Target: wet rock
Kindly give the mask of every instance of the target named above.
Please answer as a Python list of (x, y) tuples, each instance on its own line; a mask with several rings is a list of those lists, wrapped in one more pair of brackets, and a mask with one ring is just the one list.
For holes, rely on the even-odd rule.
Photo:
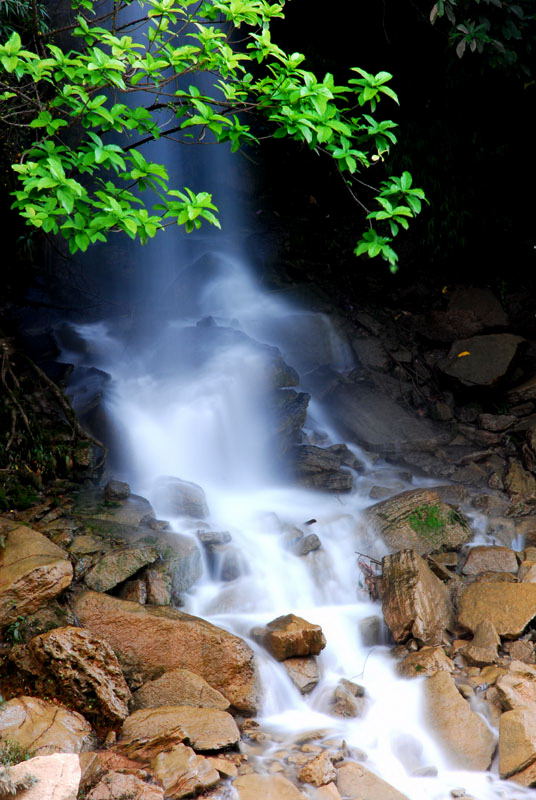
[(190, 589), (202, 575), (203, 569), (201, 550), (197, 543), (191, 536), (171, 533), (159, 537), (160, 541), (158, 547), (161, 551), (162, 562), (162, 570), (167, 570), (172, 580), (172, 595), (175, 600)]
[(335, 780), (337, 775), (331, 759), (329, 753), (324, 751), (306, 763), (300, 771), (298, 777), (301, 782), (311, 784), (317, 787), (325, 785)]
[(360, 364), (366, 368), (383, 371), (388, 371), (391, 363), (391, 358), (381, 343), (380, 340), (370, 336), (363, 336), (365, 337), (355, 338), (352, 342), (352, 347)]
[(215, 708), (226, 711), (229, 707), (230, 703), (220, 692), (213, 688), (201, 677), (187, 670), (181, 669), (175, 669), (164, 673), (161, 677), (147, 682), (135, 692), (133, 706), (134, 710), (167, 706), (187, 706)]
[(159, 554), (155, 547), (145, 546), (147, 547), (123, 547), (112, 550), (100, 558), (84, 576), (84, 581), (89, 588), (99, 592), (107, 592), (133, 575), (145, 566), (154, 562), (159, 558)]
[(401, 661), (397, 665), (397, 671), (401, 676), (409, 678), (428, 676), (432, 675), (439, 671), (453, 672), (454, 668), (454, 663), (446, 655), (443, 647), (439, 646), (429, 647), (424, 647), (417, 651), (408, 655)]
[(280, 800), (306, 800), (305, 795), (300, 791), (286, 778), (281, 775), (262, 775), (254, 773), (239, 776), (233, 783), (233, 787), (237, 793), (238, 800)]
[(32, 697), (21, 696), (8, 701), (0, 705), (0, 741), (8, 739), (14, 741), (23, 748), (39, 756), (55, 753), (78, 753), (84, 749), (89, 749), (92, 741), (92, 731), (90, 725), (81, 715), (49, 702)]
[(282, 454), (287, 454), (289, 450), (300, 438), (302, 429), (305, 424), (310, 395), (303, 392), (297, 392), (292, 389), (279, 389), (272, 393), (272, 409), (274, 428), (274, 438), (276, 447)]
[(447, 376), (455, 379), (465, 386), (491, 387), (497, 384), (507, 373), (515, 357), (520, 344), (526, 340), (521, 337), (507, 333), (476, 336), (459, 340), (453, 343), (447, 358), (438, 363), (438, 368)]
[(116, 480), (110, 480), (104, 488), (104, 497), (106, 502), (115, 502), (127, 499), (131, 493), (130, 487), (128, 483)]
[(74, 513), (98, 530), (100, 528), (105, 536), (109, 536), (109, 531), (126, 527), (130, 529), (138, 527), (143, 520), (154, 519), (154, 510), (146, 498), (132, 494), (125, 499), (103, 504), (100, 495), (94, 491), (81, 492), (76, 499)]
[(282, 661), (288, 658), (318, 655), (327, 643), (320, 626), (309, 622), (293, 614), (289, 614), (272, 620), (265, 628), (256, 630), (255, 638), (278, 660)]
[(412, 550), (405, 550), (383, 558), (382, 598), (382, 607), (385, 621), (391, 632), (395, 641), (400, 642), (412, 637), (426, 644), (432, 645), (441, 643), (444, 631), (450, 627), (452, 614), (448, 591), (444, 584), (435, 576), (423, 559)]
[(321, 540), (315, 533), (304, 536), (297, 542), (293, 550), (294, 553), (299, 556), (304, 556), (311, 552), (318, 550), (321, 546)]
[(159, 512), (165, 516), (186, 516), (204, 520), (209, 514), (208, 507), (203, 489), (196, 484), (171, 476), (161, 476), (156, 480), (154, 488), (154, 502)]
[(330, 710), (334, 715), (345, 718), (351, 718), (363, 716), (366, 704), (365, 695), (365, 690), (360, 686), (346, 679), (341, 679), (336, 687), (334, 692)]
[(162, 788), (153, 784), (149, 784), (135, 775), (122, 773), (117, 771), (108, 771), (89, 792), (85, 797), (85, 800), (164, 800), (164, 793)]
[(373, 615), (359, 620), (359, 632), (363, 646), (368, 647), (372, 647), (383, 643), (384, 636), (383, 629), (383, 621), (380, 616)]
[(425, 696), (426, 716), (429, 725), (442, 746), (446, 751), (453, 766), (458, 769), (485, 770), (489, 767), (495, 747), (495, 737), (481, 717), (472, 710), (468, 702), (462, 697), (450, 675), (444, 671), (439, 671), (425, 681), (424, 692)]
[(531, 766), (536, 760), (536, 719), (533, 709), (521, 708), (505, 712), (500, 718), (499, 733), (499, 770), (502, 778), (506, 778)]
[(188, 744), (197, 751), (217, 751), (238, 744), (240, 733), (232, 716), (226, 712), (212, 708), (198, 708), (190, 706), (162, 706), (157, 708), (143, 709), (136, 711), (126, 719), (120, 732), (117, 748), (125, 755), (132, 758), (149, 762), (161, 752), (182, 743)]
[(26, 775), (32, 776), (36, 781), (35, 785), (16, 795), (23, 800), (76, 800), (80, 782), (81, 772), (78, 755), (71, 753), (55, 753), (51, 755), (38, 756), (22, 762), (9, 768), (10, 777), (14, 783)]
[(485, 572), (506, 572), (517, 573), (518, 569), (518, 563), (516, 555), (514, 551), (506, 547), (498, 546), (477, 546), (470, 549), (462, 569), (463, 575), (475, 575)]
[(53, 630), (35, 637), (26, 645), (13, 648), (10, 656), (12, 661), (22, 669), (40, 677), (45, 676), (57, 684), (57, 691), (82, 712), (89, 709), (93, 714), (97, 711), (105, 717), (114, 722), (122, 721), (129, 715), (128, 706), (131, 696), (115, 654), (108, 643), (88, 631), (72, 626), (68, 626)]
[(348, 470), (341, 467), (341, 458), (336, 452), (311, 445), (301, 445), (293, 447), (291, 454), (297, 478), (299, 484), (309, 488), (332, 492), (346, 492), (351, 490), (353, 485), (353, 476)]
[(337, 778), (336, 783), (338, 791), (347, 800), (361, 800), (365, 798), (369, 800), (409, 800), (406, 796), (362, 765), (352, 762), (345, 762), (337, 767)]
[(507, 672), (498, 678), (496, 685), (499, 699), (504, 710), (513, 710), (519, 708), (527, 708), (531, 709), (533, 714), (536, 713), (536, 669), (523, 662), (517, 661), (512, 661)]
[(209, 561), (212, 575), (218, 580), (226, 582), (232, 581), (249, 572), (249, 568), (246, 559), (239, 549), (232, 545), (224, 544), (226, 545), (215, 545), (210, 548)]
[(253, 652), (244, 641), (204, 620), (168, 607), (141, 606), (106, 595), (85, 591), (74, 600), (74, 607), (81, 624), (109, 643), (116, 653), (123, 667), (137, 670), (145, 679), (151, 679), (159, 672), (178, 668), (187, 669), (202, 677), (229, 700), (236, 710), (246, 713), (254, 712), (257, 705), (258, 686)]
[(151, 764), (152, 771), (155, 777), (163, 785), (165, 797), (171, 800), (176, 800), (196, 794), (210, 788), (219, 782), (219, 774), (210, 763), (209, 759), (199, 756), (189, 747), (179, 744), (168, 751), (159, 753), (153, 760)]
[(470, 665), (479, 666), (484, 666), (495, 663), (498, 658), (498, 647), (500, 644), (500, 639), (494, 626), (490, 620), (483, 620), (476, 628), (472, 642), (459, 649), (465, 659)]
[(78, 556), (96, 553), (107, 549), (108, 545), (104, 540), (99, 537), (88, 534), (75, 536), (69, 548), (70, 552)]
[(520, 463), (516, 460), (511, 460), (504, 477), (504, 485), (505, 489), (511, 498), (516, 502), (532, 503), (536, 502), (536, 479), (531, 473), (524, 469)]
[(379, 535), (390, 549), (395, 550), (410, 548), (421, 555), (441, 547), (456, 548), (469, 541), (473, 535), (466, 520), (456, 508), (442, 501), (438, 493), (430, 489), (417, 489), (404, 492), (374, 505), (365, 512), (365, 519)]
[(4, 534), (4, 545), (0, 550), (0, 627), (10, 624), (20, 616), (25, 616), (35, 611), (57, 595), (71, 583), (73, 575), (72, 566), (65, 552), (41, 534), (25, 526), (18, 526)]
[(302, 694), (306, 694), (313, 690), (320, 680), (320, 671), (315, 656), (309, 656), (307, 657), (297, 657), (285, 659), (282, 663), (292, 681)]
[(458, 620), (460, 625), (474, 633), (480, 623), (489, 620), (494, 626), (499, 636), (504, 636), (508, 638), (516, 638), (520, 636), (527, 625), (536, 615), (536, 584), (526, 583), (491, 583), (477, 582), (468, 586), (463, 590), (459, 602)]
[(221, 532), (211, 531), (205, 531), (199, 530), (196, 534), (202, 545), (208, 549), (218, 545), (222, 545), (230, 543), (232, 541), (232, 537), (230, 533), (226, 531)]

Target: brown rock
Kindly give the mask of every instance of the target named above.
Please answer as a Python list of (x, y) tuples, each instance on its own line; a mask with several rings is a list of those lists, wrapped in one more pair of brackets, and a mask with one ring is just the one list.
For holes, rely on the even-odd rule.
[(135, 668), (148, 680), (162, 670), (187, 669), (202, 677), (214, 688), (221, 692), (239, 712), (252, 713), (256, 710), (258, 689), (257, 676), (253, 653), (246, 643), (237, 637), (201, 619), (167, 607), (143, 606), (94, 592), (84, 592), (77, 597), (74, 604), (80, 623), (111, 644), (124, 668)]
[(531, 708), (533, 713), (536, 713), (536, 669), (523, 662), (518, 661), (514, 661), (510, 664), (508, 672), (500, 677), (497, 681), (496, 686), (501, 703), (505, 710), (511, 710), (519, 708)]
[(410, 654), (397, 664), (397, 672), (404, 677), (411, 678), (415, 677), (430, 676), (441, 670), (448, 672), (452, 672), (454, 668), (454, 664), (447, 656), (441, 646), (436, 646), (432, 647), (424, 647), (417, 651)]
[(536, 761), (536, 717), (533, 710), (525, 708), (519, 708), (505, 712), (500, 718), (499, 733), (499, 770), (502, 778), (507, 778), (517, 772), (524, 770)]
[(365, 710), (366, 702), (364, 697), (365, 693), (364, 688), (344, 678), (339, 680), (339, 682), (335, 689), (330, 711), (337, 716), (350, 718), (362, 716)]
[(408, 800), (408, 798), (392, 786), (360, 764), (352, 762), (343, 762), (337, 769), (337, 789), (346, 800)]
[(11, 739), (25, 749), (38, 756), (56, 753), (76, 753), (89, 748), (92, 738), (91, 726), (81, 715), (46, 701), (31, 697), (20, 696), (0, 705), (0, 740)]
[(517, 573), (518, 569), (518, 564), (516, 555), (514, 551), (506, 547), (498, 546), (477, 546), (470, 549), (464, 565), (462, 569), (463, 574), (468, 575), (474, 575), (484, 572), (494, 572)]
[(230, 703), (220, 692), (213, 688), (202, 678), (187, 670), (175, 669), (165, 673), (159, 678), (153, 681), (146, 682), (139, 690), (134, 693), (134, 710), (174, 705), (215, 708), (225, 711), (229, 708)]
[(136, 580), (127, 581), (120, 591), (120, 597), (125, 600), (135, 602), (144, 605), (147, 601), (147, 585), (145, 581), (140, 579), (134, 579)]
[(500, 643), (500, 639), (492, 622), (488, 620), (484, 620), (478, 624), (472, 642), (459, 649), (468, 663), (475, 666), (484, 666), (495, 663), (498, 658), (498, 646)]
[(295, 686), (299, 689), (302, 694), (306, 694), (313, 690), (320, 680), (320, 671), (315, 656), (299, 657), (286, 659), (282, 663)]
[(213, 751), (236, 745), (241, 735), (232, 716), (226, 712), (211, 708), (197, 708), (190, 706), (164, 706), (156, 709), (144, 709), (135, 712), (126, 719), (120, 732), (118, 749), (128, 757), (149, 761), (162, 751), (178, 744), (187, 743), (196, 750)]
[(529, 583), (536, 583), (536, 562), (532, 561), (523, 561), (520, 565), (518, 575), (518, 580), (522, 582)]
[(486, 430), (494, 432), (501, 432), (507, 429), (517, 422), (517, 417), (511, 414), (498, 415), (490, 414), (480, 414), (478, 417), (478, 424)]
[(146, 565), (154, 562), (160, 557), (157, 548), (146, 546), (144, 547), (123, 547), (114, 549), (102, 556), (84, 576), (84, 581), (89, 588), (99, 592), (106, 592), (133, 575)]
[(507, 492), (515, 502), (532, 502), (536, 501), (536, 479), (531, 473), (524, 469), (518, 461), (512, 460), (510, 463), (504, 478), (504, 486)]
[(415, 489), (398, 494), (369, 508), (365, 513), (365, 518), (392, 551), (410, 548), (421, 555), (442, 547), (456, 548), (469, 541), (473, 535), (466, 520), (455, 507), (443, 502), (438, 492), (432, 489)]
[[(519, 345), (524, 341), (521, 337), (506, 333), (476, 336), (465, 339), (461, 339), (453, 343), (447, 358), (438, 362), (439, 369), (448, 376), (456, 379), (465, 386), (477, 386), (490, 387), (496, 385), (507, 373), (517, 352)], [(460, 353), (467, 354), (460, 357)]]
[(506, 642), (504, 645), (504, 649), (513, 660), (520, 661), (530, 664), (534, 664), (536, 661), (536, 656), (533, 642), (524, 639), (511, 642)]
[(102, 777), (96, 786), (85, 796), (87, 800), (121, 800), (122, 798), (130, 800), (164, 800), (164, 792), (161, 787), (147, 783), (135, 775), (111, 771)]
[(524, 629), (536, 614), (536, 584), (526, 583), (473, 583), (463, 590), (460, 598), (458, 619), (461, 626), (473, 632), (481, 622), (488, 620), (494, 625), (498, 635), (513, 638), (519, 637)]
[(227, 758), (210, 756), (206, 759), (213, 768), (218, 771), (219, 774), (224, 777), (238, 777), (238, 767)]
[(172, 600), (172, 578), (167, 564), (158, 564), (147, 569), (145, 574), (147, 590), (147, 603), (154, 605), (170, 605)]
[(382, 597), (382, 606), (385, 620), (395, 640), (399, 642), (411, 637), (431, 645), (441, 643), (445, 629), (451, 626), (451, 610), (448, 591), (444, 584), (434, 575), (424, 560), (412, 550), (405, 550), (398, 553), (386, 556), (383, 560)]
[(312, 800), (342, 800), (341, 796), (337, 788), (335, 783), (330, 783), (324, 786), (318, 787), (313, 791), (312, 796)]
[(525, 768), (525, 769), (515, 773), (509, 779), (510, 781), (526, 787), (534, 787), (536, 784), (536, 762)]
[(522, 384), (510, 390), (507, 395), (509, 401), (513, 403), (524, 403), (524, 402), (536, 399), (536, 375)]
[(458, 769), (485, 770), (489, 767), (495, 747), (495, 739), (491, 731), (479, 715), (472, 711), (468, 702), (462, 697), (450, 675), (444, 671), (440, 671), (426, 680), (424, 690), (426, 712), (428, 723), (450, 758), (453, 766)]
[(128, 705), (131, 695), (116, 657), (111, 647), (106, 642), (84, 629), (68, 626), (53, 630), (35, 637), (23, 648), (13, 648), (11, 655), (12, 660), (26, 670), (38, 676), (45, 675), (58, 684), (58, 691), (81, 711), (87, 708), (89, 701), (97, 703), (95, 709), (109, 719), (116, 722), (124, 720), (129, 714)]
[(9, 767), (10, 778), (15, 782), (27, 775), (33, 776), (37, 781), (35, 785), (16, 795), (23, 800), (76, 800), (80, 782), (81, 772), (78, 755), (70, 753), (55, 753), (51, 755), (38, 756)]
[(143, 779), (148, 775), (137, 761), (129, 759), (123, 755), (112, 750), (100, 750), (98, 751), (87, 751), (80, 754), (79, 759), (82, 773), (81, 784), (81, 788), (82, 792), (87, 791), (98, 783), (105, 774), (111, 772), (119, 772), (127, 774), (133, 774)]
[(219, 774), (210, 763), (208, 759), (199, 756), (189, 747), (179, 744), (168, 751), (159, 753), (153, 760), (151, 764), (152, 772), (163, 787), (165, 796), (171, 800), (175, 800), (195, 794), (212, 787), (219, 782)]
[(308, 783), (318, 787), (330, 783), (336, 779), (337, 774), (330, 757), (328, 753), (324, 751), (306, 763), (300, 771), (298, 777), (301, 782)]
[(327, 643), (320, 626), (309, 622), (293, 614), (289, 614), (277, 618), (270, 622), (258, 635), (262, 644), (277, 660), (282, 661), (288, 658), (318, 655)]
[(254, 773), (250, 773), (239, 777), (233, 782), (233, 786), (238, 795), (238, 800), (273, 800), (306, 800), (305, 795), (301, 792), (287, 779), (280, 775), (262, 775)]
[(41, 534), (25, 526), (19, 526), (4, 533), (4, 545), (0, 550), (0, 627), (10, 624), (19, 616), (27, 615), (35, 611), (66, 588), (72, 582), (73, 570), (65, 552)]

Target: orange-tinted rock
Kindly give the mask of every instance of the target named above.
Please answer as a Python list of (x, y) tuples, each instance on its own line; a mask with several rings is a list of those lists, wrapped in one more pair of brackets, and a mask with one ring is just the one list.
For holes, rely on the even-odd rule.
[(536, 584), (528, 583), (473, 583), (465, 588), (461, 595), (459, 603), (458, 621), (462, 627), (474, 632), (481, 622), (489, 621), (493, 624), (498, 635), (513, 638), (520, 636), (526, 626), (536, 615)]
[(213, 688), (202, 678), (187, 670), (177, 669), (165, 673), (153, 681), (146, 682), (139, 690), (134, 693), (134, 709), (151, 708), (173, 705), (216, 708), (225, 711), (229, 708), (229, 702), (220, 692)]
[(306, 763), (300, 771), (298, 776), (300, 781), (310, 784), (317, 787), (328, 784), (336, 779), (337, 774), (330, 757), (326, 751), (318, 755)]
[(180, 744), (167, 751), (159, 753), (152, 761), (151, 768), (153, 773), (164, 789), (165, 797), (171, 800), (175, 800), (197, 794), (217, 784), (219, 780), (219, 773), (211, 764), (209, 759), (199, 756), (189, 747)]
[(146, 782), (134, 775), (111, 771), (102, 777), (95, 787), (84, 797), (88, 800), (164, 800), (164, 790), (160, 787)]
[(406, 796), (362, 765), (354, 762), (346, 762), (337, 767), (337, 788), (342, 796), (347, 800), (389, 800), (409, 800)]
[(438, 646), (428, 646), (410, 654), (397, 664), (397, 670), (400, 675), (410, 678), (417, 677), (429, 676), (441, 670), (448, 672), (452, 672), (454, 668), (453, 662), (446, 655), (442, 647)]
[(280, 775), (262, 775), (253, 773), (238, 777), (233, 783), (233, 787), (236, 791), (238, 795), (238, 800), (306, 800), (305, 795), (301, 792), (287, 779)]
[(35, 755), (48, 755), (54, 753), (78, 753), (84, 749), (88, 749), (92, 740), (92, 733), (90, 725), (81, 715), (49, 702), (35, 698), (21, 696), (8, 701), (0, 705), (0, 740), (10, 739)]
[(309, 622), (293, 614), (289, 614), (274, 619), (261, 631), (256, 632), (256, 636), (263, 645), (277, 660), (282, 661), (288, 658), (311, 656), (318, 655), (325, 646), (326, 641), (320, 626)]
[(532, 709), (524, 708), (518, 708), (506, 712), (500, 717), (499, 734), (499, 769), (501, 777), (506, 778), (531, 766), (536, 760), (536, 717)]
[(32, 776), (37, 781), (33, 786), (17, 794), (17, 798), (21, 800), (76, 800), (80, 782), (81, 772), (78, 755), (71, 753), (57, 753), (50, 755), (38, 756), (9, 767), (10, 779), (14, 782), (26, 775)]
[(463, 574), (468, 575), (475, 575), (484, 572), (494, 572), (517, 573), (518, 567), (517, 557), (514, 551), (509, 548), (501, 546), (477, 546), (470, 549), (462, 570)]

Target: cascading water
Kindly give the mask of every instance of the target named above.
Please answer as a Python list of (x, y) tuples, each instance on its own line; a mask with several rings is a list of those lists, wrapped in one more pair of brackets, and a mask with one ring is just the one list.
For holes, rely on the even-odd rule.
[[(476, 799), (536, 797), (536, 792), (514, 788), (487, 773), (454, 771), (424, 722), (421, 708), (422, 680), (399, 679), (377, 624), (382, 612), (359, 585), (356, 552), (379, 556), (386, 550), (372, 539), (361, 519), (361, 511), (369, 504), (370, 466), (365, 455), (352, 448), (364, 470), (354, 477), (354, 490), (346, 495), (331, 495), (298, 488), (288, 479), (283, 463), (274, 457), (273, 413), (267, 401), (277, 354), (270, 345), (279, 347), (286, 362), (301, 372), (326, 363), (340, 370), (352, 368), (351, 353), (326, 316), (296, 307), (281, 294), (264, 291), (250, 273), (241, 249), (240, 213), (229, 190), (218, 201), (228, 214), (224, 234), (187, 239), (169, 232), (147, 248), (129, 249), (133, 280), (128, 288), (122, 275), (120, 291), (134, 307), (139, 330), (116, 320), (77, 327), (90, 347), (84, 361), (113, 375), (107, 398), (107, 409), (121, 433), (117, 476), (128, 480), (136, 491), (152, 500), (157, 514), (163, 511), (154, 483), (162, 474), (201, 484), (207, 496), (210, 529), (229, 532), (238, 558), (237, 575), (229, 582), (205, 574), (185, 598), (186, 609), (247, 639), (257, 654), (263, 692), (262, 726), (289, 740), (306, 730), (324, 731), (316, 736), (338, 737), (367, 757), (367, 766), (412, 800), (445, 800), (460, 786)], [(286, 671), (250, 638), (250, 630), (290, 611), (322, 626), (328, 645), (319, 657), (321, 683), (305, 698), (291, 682)], [(329, 714), (329, 698), (341, 677), (357, 681), (366, 691), (366, 713), (359, 719), (342, 719)], [(229, 155), (224, 149), (210, 147), (195, 159), (202, 177), (218, 172), (224, 183), (237, 185), (237, 176), (230, 173)], [(306, 531), (317, 533), (323, 547), (305, 556), (293, 555), (285, 545), (288, 535), (311, 519)], [(331, 435), (320, 403), (312, 399), (308, 424)], [(172, 530), (193, 535), (195, 526), (190, 518), (171, 518)], [(276, 757), (267, 744), (263, 756), (268, 766)], [(384, 472), (386, 486), (394, 474), (387, 467), (374, 466)], [(367, 626), (377, 629), (374, 643), (366, 635)], [(183, 173), (181, 164), (174, 164), (177, 181)], [(155, 151), (166, 145), (154, 143)]]

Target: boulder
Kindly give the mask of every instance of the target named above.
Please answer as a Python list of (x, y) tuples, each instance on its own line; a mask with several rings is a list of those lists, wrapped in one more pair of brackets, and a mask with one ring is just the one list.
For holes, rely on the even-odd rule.
[(239, 777), (233, 782), (233, 787), (237, 793), (238, 800), (273, 800), (306, 800), (305, 795), (300, 791), (286, 778), (281, 775), (262, 775), (254, 773), (250, 773)]
[(299, 445), (292, 448), (291, 455), (297, 480), (299, 484), (308, 488), (332, 492), (346, 492), (351, 491), (353, 484), (353, 477), (349, 470), (342, 468), (341, 456), (335, 451), (311, 445)]
[(146, 581), (141, 579), (134, 579), (126, 582), (119, 592), (119, 595), (122, 599), (138, 603), (144, 605), (147, 601), (147, 596), (148, 594)]
[(149, 784), (136, 775), (123, 773), (116, 771), (108, 771), (89, 792), (85, 797), (85, 800), (164, 800), (164, 792), (162, 788), (153, 784)]
[(128, 705), (131, 695), (114, 652), (108, 643), (86, 630), (71, 626), (54, 629), (31, 639), (26, 645), (13, 648), (10, 658), (21, 669), (56, 683), (58, 693), (81, 711), (97, 712), (113, 722), (123, 721), (129, 714)]
[(456, 508), (442, 501), (438, 492), (432, 489), (415, 489), (398, 494), (371, 507), (365, 513), (365, 519), (391, 550), (397, 550), (410, 548), (421, 555), (442, 547), (456, 548), (469, 541), (472, 535), (468, 522)]
[(480, 414), (477, 419), (479, 426), (487, 431), (496, 432), (501, 432), (506, 430), (517, 422), (518, 418), (511, 414), (503, 414), (499, 415), (489, 414)]
[(332, 760), (329, 753), (324, 751), (313, 758), (304, 765), (300, 771), (298, 777), (301, 782), (311, 784), (317, 787), (325, 785), (335, 780), (337, 776)]
[(460, 648), (460, 651), (468, 663), (474, 666), (485, 666), (495, 663), (498, 659), (498, 647), (500, 644), (500, 639), (494, 626), (490, 620), (484, 620), (477, 625), (473, 639), (470, 643)]
[(143, 547), (123, 547), (114, 549), (102, 556), (84, 576), (84, 581), (89, 588), (99, 592), (105, 592), (113, 588), (133, 575), (145, 566), (154, 562), (160, 557), (156, 548), (148, 546)]
[(364, 696), (366, 691), (360, 686), (344, 678), (340, 679), (334, 691), (330, 709), (333, 714), (340, 717), (353, 718), (363, 716), (365, 711), (366, 701)]
[(508, 401), (512, 403), (524, 403), (528, 401), (536, 400), (536, 375), (535, 375), (520, 385), (508, 391), (507, 396)]
[(523, 708), (518, 708), (506, 712), (500, 716), (499, 731), (499, 770), (502, 778), (506, 778), (531, 766), (536, 760), (536, 717), (533, 709)]
[(453, 291), (450, 297), (448, 308), (452, 311), (471, 311), (482, 325), (482, 329), (487, 328), (504, 327), (508, 325), (508, 317), (498, 300), (490, 289), (479, 287), (466, 287), (464, 286)]
[(438, 362), (438, 368), (447, 376), (455, 379), (463, 385), (470, 387), (493, 387), (506, 375), (521, 343), (526, 341), (521, 337), (506, 333), (475, 336), (454, 342), (446, 358)]
[(536, 669), (533, 667), (521, 661), (512, 661), (509, 666), (508, 672), (500, 677), (496, 683), (496, 687), (502, 706), (505, 710), (513, 710), (519, 708), (524, 708), (531, 709), (533, 714), (536, 713)]
[(26, 775), (32, 776), (36, 780), (36, 784), (16, 796), (24, 800), (77, 800), (81, 774), (78, 754), (68, 753), (54, 753), (54, 754), (35, 757), (10, 767), (9, 772), (11, 780), (15, 783)]
[(463, 575), (475, 575), (485, 572), (506, 572), (517, 573), (518, 569), (518, 562), (515, 552), (509, 548), (501, 546), (477, 546), (470, 549), (462, 569)]
[(156, 480), (153, 492), (155, 506), (160, 514), (173, 517), (182, 516), (193, 517), (199, 519), (205, 519), (209, 513), (204, 490), (196, 484), (171, 476), (161, 476)]
[(511, 459), (504, 477), (504, 487), (508, 494), (515, 502), (532, 503), (536, 502), (536, 479), (532, 473), (522, 467), (519, 461)]
[(170, 568), (168, 564), (161, 563), (147, 569), (145, 573), (146, 597), (146, 602), (151, 605), (170, 605), (172, 601), (172, 596), (173, 580)]
[(236, 745), (240, 738), (240, 733), (232, 716), (226, 712), (212, 708), (197, 708), (190, 706), (164, 706), (157, 708), (137, 710), (125, 720), (119, 734), (118, 749), (128, 757), (148, 762), (160, 752), (178, 744), (188, 744), (196, 750), (207, 751), (216, 751)]
[(289, 614), (272, 620), (265, 628), (255, 629), (254, 638), (262, 644), (279, 662), (288, 658), (318, 655), (327, 643), (320, 626), (309, 622), (293, 614)]
[(423, 559), (412, 550), (405, 550), (383, 558), (382, 598), (382, 607), (385, 620), (396, 642), (401, 642), (411, 637), (429, 645), (435, 645), (441, 643), (445, 630), (451, 628), (452, 616), (448, 590), (445, 585), (436, 577)]
[(151, 762), (151, 768), (155, 777), (163, 786), (165, 797), (171, 800), (176, 800), (196, 794), (210, 788), (219, 782), (219, 773), (211, 764), (208, 759), (198, 755), (190, 747), (180, 744), (167, 751), (159, 753)]
[(439, 671), (453, 672), (454, 665), (451, 659), (447, 657), (442, 646), (428, 646), (410, 654), (397, 664), (397, 671), (401, 676), (409, 678), (428, 676), (432, 675)]
[(21, 616), (27, 615), (35, 611), (70, 585), (73, 575), (72, 566), (65, 552), (40, 533), (25, 526), (18, 526), (4, 533), (4, 545), (0, 550), (0, 627), (6, 626)]
[(254, 713), (257, 706), (258, 684), (253, 652), (243, 640), (199, 618), (168, 607), (145, 606), (93, 592), (85, 592), (75, 597), (74, 608), (81, 624), (109, 643), (114, 650), (124, 668), (136, 669), (146, 680), (154, 678), (156, 674), (178, 668), (188, 670), (200, 676), (227, 698), (236, 710), (245, 713)]
[(154, 518), (154, 512), (152, 506), (146, 498), (132, 494), (125, 499), (103, 504), (101, 494), (95, 490), (85, 490), (77, 496), (73, 512), (88, 522), (91, 527), (99, 528), (104, 532), (124, 528), (137, 528), (141, 523)]
[(0, 740), (10, 739), (35, 755), (48, 755), (54, 753), (78, 753), (85, 749), (89, 749), (92, 739), (92, 731), (90, 725), (81, 715), (49, 702), (32, 697), (21, 696), (8, 701), (0, 705)]
[(445, 671), (440, 671), (425, 680), (424, 692), (426, 717), (430, 727), (446, 752), (454, 769), (485, 770), (489, 767), (495, 748), (495, 737), (488, 726), (479, 715), (474, 712), (458, 690), (452, 677)]
[(164, 673), (161, 677), (147, 682), (135, 692), (133, 706), (134, 710), (174, 705), (215, 708), (225, 711), (229, 708), (230, 703), (220, 692), (213, 688), (201, 677), (185, 669), (175, 669)]
[(302, 694), (307, 694), (315, 688), (320, 679), (320, 672), (316, 658), (312, 656), (298, 657), (285, 659), (282, 663), (292, 681)]
[(337, 789), (345, 800), (408, 800), (408, 798), (391, 785), (360, 764), (353, 762), (343, 762), (337, 769), (337, 777), (336, 781)]
[(131, 492), (129, 484), (118, 480), (112, 479), (104, 486), (104, 498), (106, 502), (111, 503), (125, 500), (130, 496)]
[(536, 584), (529, 583), (477, 582), (468, 586), (463, 590), (459, 602), (458, 622), (461, 626), (474, 633), (481, 622), (489, 621), (493, 624), (498, 635), (510, 638), (516, 638), (520, 636), (525, 628), (536, 615)]
[(300, 438), (302, 429), (305, 423), (310, 396), (303, 392), (298, 392), (292, 389), (278, 389), (273, 392), (271, 398), (271, 411), (273, 418), (274, 431), (273, 436), (275, 449), (285, 455)]

